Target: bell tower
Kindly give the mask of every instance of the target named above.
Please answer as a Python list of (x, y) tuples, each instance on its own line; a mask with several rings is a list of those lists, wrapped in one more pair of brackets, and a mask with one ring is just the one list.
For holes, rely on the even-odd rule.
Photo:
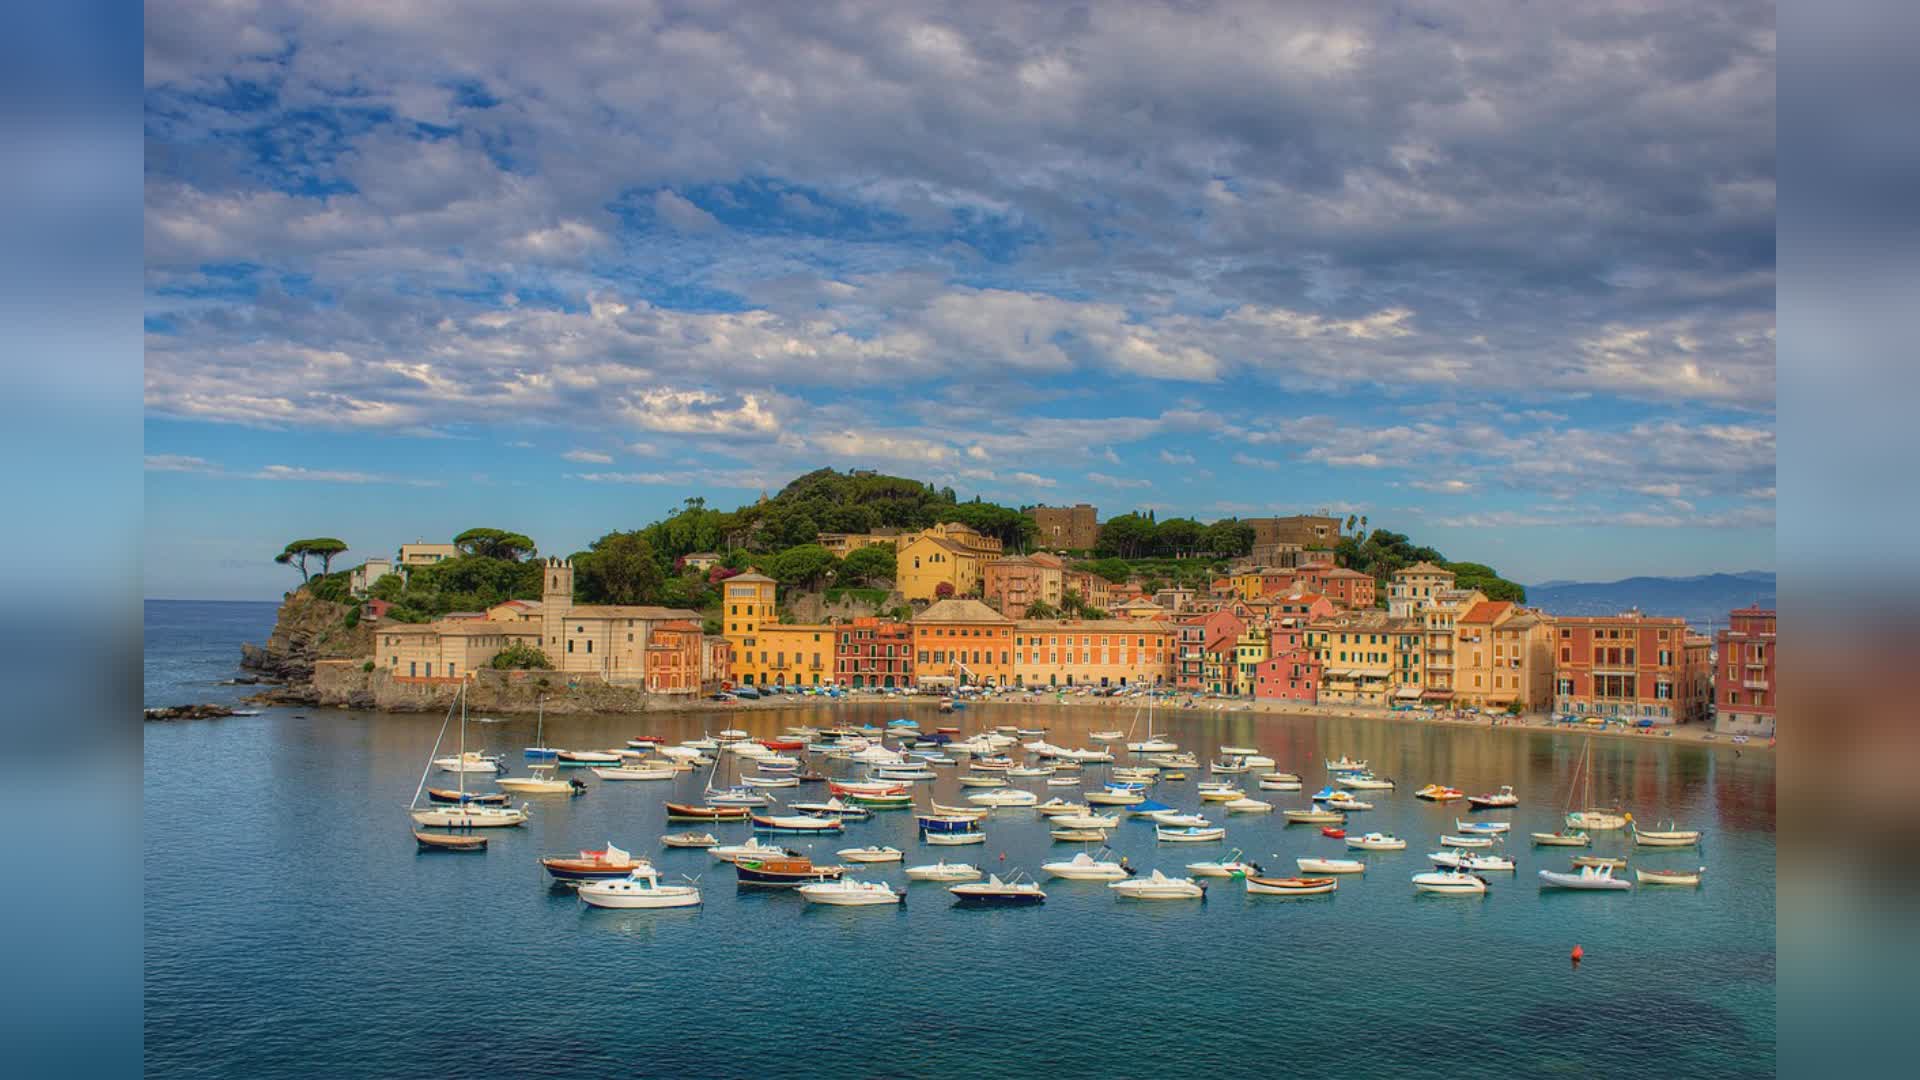
[(564, 655), (563, 641), (566, 620), (573, 606), (574, 572), (570, 559), (549, 556), (544, 560), (541, 619), (542, 627), (542, 648), (556, 665), (560, 664)]

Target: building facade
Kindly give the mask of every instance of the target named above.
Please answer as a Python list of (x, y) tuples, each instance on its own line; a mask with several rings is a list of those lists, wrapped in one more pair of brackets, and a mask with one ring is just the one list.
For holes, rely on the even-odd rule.
[(1013, 644), (1015, 622), (976, 599), (954, 598), (934, 603), (913, 618), (913, 675), (916, 685), (937, 690), (963, 684), (1010, 686), (1014, 675)]
[(1255, 668), (1253, 695), (1256, 700), (1279, 700), (1316, 705), (1321, 671), (1320, 661), (1309, 650), (1297, 649), (1277, 653)]
[(1468, 708), (1542, 710), (1551, 704), (1555, 668), (1552, 650), (1552, 629), (1545, 618), (1505, 601), (1487, 601), (1474, 604), (1455, 624), (1454, 704)]
[(904, 544), (897, 552), (895, 583), (897, 589), (910, 601), (932, 601), (939, 598), (944, 584), (954, 597), (972, 597), (980, 594), (983, 581), (983, 569), (990, 557), (939, 535), (918, 535)]
[(383, 557), (368, 559), (363, 565), (354, 568), (349, 574), (349, 589), (354, 596), (365, 596), (377, 580), (394, 572), (393, 562)]
[(1177, 636), (1173, 624), (1151, 620), (1107, 619), (1103, 620), (1020, 620), (1015, 627), (1014, 685), (1028, 686), (1162, 686), (1171, 681)]
[(1717, 634), (1714, 679), (1714, 727), (1717, 732), (1772, 738), (1776, 733), (1776, 702), (1775, 666), (1777, 610), (1754, 607), (1731, 611), (1728, 627)]
[(1691, 632), (1683, 618), (1648, 616), (1636, 612), (1615, 616), (1555, 616), (1552, 641), (1555, 652), (1554, 710), (1575, 716), (1595, 716), (1635, 723), (1645, 719), (1658, 726), (1706, 721), (1711, 693), (1710, 641)]
[(1323, 666), (1319, 699), (1324, 703), (1382, 706), (1389, 703), (1393, 669), (1392, 638), (1384, 611), (1370, 610), (1338, 613), (1311, 621), (1306, 628), (1307, 643)]
[(1389, 614), (1395, 617), (1408, 617), (1427, 606), (1436, 593), (1454, 588), (1455, 574), (1428, 562), (1423, 561), (1393, 572), (1389, 584)]
[(1015, 618), (1021, 618), (1031, 604), (1039, 601), (1058, 609), (1065, 597), (1064, 573), (1060, 566), (1023, 556), (1013, 556), (991, 560), (985, 564), (983, 574), (983, 596), (1003, 613)]
[(404, 544), (399, 548), (397, 561), (400, 568), (405, 569), (433, 565), (446, 560), (458, 557), (461, 553), (457, 547), (450, 543), (427, 543), (422, 540), (409, 544)]
[(857, 688), (884, 688), (912, 686), (913, 627), (910, 623), (872, 617), (859, 617), (851, 623), (835, 626), (838, 642), (835, 653), (836, 681), (842, 685)]
[(1099, 527), (1096, 507), (1082, 502), (1071, 507), (1051, 507), (1042, 505), (1029, 508), (1024, 512), (1036, 523), (1035, 543), (1056, 550), (1090, 550), (1098, 543)]

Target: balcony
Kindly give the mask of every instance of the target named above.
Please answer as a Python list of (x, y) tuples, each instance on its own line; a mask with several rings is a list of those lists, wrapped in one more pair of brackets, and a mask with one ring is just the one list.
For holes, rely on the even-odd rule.
[(1741, 685), (1745, 688), (1751, 690), (1760, 690), (1762, 691), (1770, 689), (1770, 685), (1769, 680), (1748, 678), (1743, 680)]

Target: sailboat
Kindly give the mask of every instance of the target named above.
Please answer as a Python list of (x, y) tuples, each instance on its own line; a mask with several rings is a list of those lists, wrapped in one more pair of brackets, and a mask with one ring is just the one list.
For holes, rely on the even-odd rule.
[[(1153, 730), (1153, 707), (1156, 699), (1154, 694), (1149, 690), (1147, 710), (1147, 734), (1145, 740), (1129, 741), (1125, 744), (1128, 751), (1138, 754), (1155, 753), (1171, 753), (1178, 749), (1177, 744), (1169, 741)], [(1134, 723), (1129, 725), (1128, 736), (1130, 740), (1134, 724), (1137, 724), (1139, 715), (1136, 708)]]
[(1591, 761), (1592, 737), (1589, 735), (1576, 775), (1582, 776), (1581, 801), (1586, 808), (1576, 811), (1571, 809), (1572, 787), (1569, 792), (1569, 809), (1564, 818), (1565, 825), (1570, 829), (1613, 830), (1624, 828), (1631, 820), (1631, 815), (1625, 814), (1617, 808), (1598, 808), (1593, 806), (1591, 799), (1592, 766)]
[[(514, 807), (481, 805), (460, 801), (447, 805), (419, 805), (427, 778), (434, 765), (433, 755), (437, 754), (447, 727), (451, 721), (454, 707), (450, 705), (449, 712), (430, 754), (430, 758), (409, 808), (414, 823), (419, 826), (464, 829), (521, 825), (528, 821), (528, 806)], [(455, 697), (460, 714), (459, 760), (467, 760), (465, 737), (467, 720), (464, 682)], [(464, 796), (465, 771), (459, 771), (458, 795)], [(416, 829), (415, 838), (430, 845), (434, 840), (421, 840), (422, 836), (436, 836)]]
[(552, 761), (557, 755), (557, 750), (548, 746), (544, 740), (543, 726), (544, 716), (544, 695), (540, 695), (537, 702), (537, 717), (535, 745), (524, 748), (524, 755), (528, 760), (543, 761)]
[[(725, 788), (714, 787), (721, 762), (730, 755), (716, 753), (704, 793), (707, 804), (715, 806), (740, 807), (769, 806), (774, 801), (771, 797), (742, 785)], [(725, 737), (729, 732), (721, 732)]]

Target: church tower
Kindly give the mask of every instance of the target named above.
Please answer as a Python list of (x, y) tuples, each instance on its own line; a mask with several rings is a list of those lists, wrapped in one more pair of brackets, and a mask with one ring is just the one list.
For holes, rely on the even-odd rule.
[(542, 607), (541, 611), (542, 633), (541, 646), (556, 666), (561, 664), (563, 655), (564, 625), (573, 606), (574, 584), (574, 571), (570, 559), (546, 557), (543, 574)]

